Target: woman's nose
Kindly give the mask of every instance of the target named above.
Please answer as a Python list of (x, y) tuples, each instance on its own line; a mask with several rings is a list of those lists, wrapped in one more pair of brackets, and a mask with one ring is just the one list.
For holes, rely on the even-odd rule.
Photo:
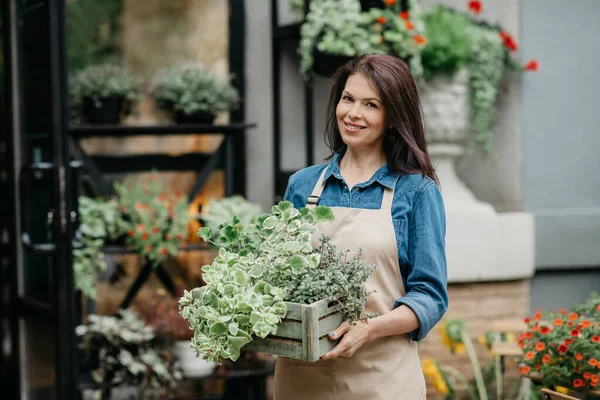
[(358, 119), (362, 117), (362, 114), (360, 109), (360, 105), (356, 104), (350, 109), (350, 110), (348, 114), (352, 118)]

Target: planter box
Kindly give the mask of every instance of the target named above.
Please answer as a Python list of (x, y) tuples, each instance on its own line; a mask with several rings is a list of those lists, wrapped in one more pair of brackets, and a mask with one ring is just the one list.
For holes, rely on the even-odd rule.
[(343, 321), (342, 315), (339, 311), (340, 307), (337, 303), (324, 300), (307, 305), (286, 302), (288, 309), (286, 316), (279, 325), (277, 335), (269, 335), (265, 339), (255, 338), (242, 349), (273, 354), (280, 356), (311, 362), (318, 361), (322, 356), (335, 347), (338, 342), (329, 339), (327, 334), (337, 328)]

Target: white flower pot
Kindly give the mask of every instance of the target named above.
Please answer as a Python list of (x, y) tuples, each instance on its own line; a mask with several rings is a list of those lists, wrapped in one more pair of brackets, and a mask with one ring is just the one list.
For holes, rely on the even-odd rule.
[(192, 378), (202, 377), (211, 375), (216, 365), (215, 363), (206, 361), (201, 358), (195, 356), (194, 350), (190, 347), (190, 341), (186, 340), (176, 341), (173, 346), (172, 350), (174, 355), (182, 369), (184, 376)]

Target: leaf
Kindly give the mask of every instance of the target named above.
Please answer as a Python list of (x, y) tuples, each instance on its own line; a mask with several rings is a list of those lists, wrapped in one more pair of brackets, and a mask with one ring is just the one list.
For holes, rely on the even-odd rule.
[(235, 293), (236, 293), (236, 288), (234, 285), (230, 284), (226, 284), (223, 288), (223, 294), (230, 297), (231, 296)]
[(314, 208), (314, 214), (318, 221), (333, 221), (334, 219), (334, 215), (332, 211), (329, 207), (323, 206), (318, 206)]
[(287, 201), (280, 201), (277, 206), (279, 211), (282, 213), (285, 212), (285, 211), (293, 208), (293, 204), (291, 202)]
[(294, 256), (296, 257), (292, 257), (289, 261), (289, 264), (291, 268), (294, 272), (298, 272), (304, 268), (306, 267), (307, 263), (305, 258), (300, 256)]
[(210, 228), (206, 227), (203, 227), (198, 230), (197, 235), (198, 236), (204, 241), (206, 242), (210, 241), (211, 236), (211, 232)]
[[(236, 310), (239, 312), (248, 314), (253, 311), (253, 308), (248, 304), (244, 302), (241, 302), (237, 305)], [(239, 320), (237, 321), (241, 323)]]
[(223, 316), (219, 316), (218, 319), (221, 322), (227, 322), (231, 320), (232, 319), (232, 315), (221, 315)]
[(238, 349), (240, 349), (245, 345), (251, 341), (252, 340), (245, 337), (235, 336), (227, 336), (228, 341), (231, 347)]
[(230, 334), (236, 336), (239, 330), (239, 327), (237, 323), (233, 322), (229, 324), (228, 329)]
[[(235, 316), (235, 320), (237, 321), (239, 325), (245, 326), (249, 324), (250, 322), (250, 317), (249, 315), (245, 315), (239, 314)], [(239, 331), (239, 333), (243, 332), (244, 331)]]
[(234, 272), (234, 279), (235, 283), (239, 286), (243, 286), (245, 285), (247, 281), (247, 277), (245, 273), (241, 270), (240, 271), (239, 269)]
[(278, 221), (278, 219), (277, 218), (273, 216), (269, 216), (265, 221), (264, 220), (263, 227), (267, 229), (272, 229), (277, 225)]
[(211, 326), (210, 330), (210, 334), (217, 335), (219, 336), (225, 334), (227, 331), (227, 326), (222, 322), (217, 322)]
[(284, 243), (281, 245), (281, 249), (286, 251), (293, 252), (298, 252), (302, 249), (303, 243), (295, 241), (292, 241)]

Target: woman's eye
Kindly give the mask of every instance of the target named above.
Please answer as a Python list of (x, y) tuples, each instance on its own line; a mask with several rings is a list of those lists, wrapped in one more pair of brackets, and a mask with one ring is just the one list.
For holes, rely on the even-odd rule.
[(352, 101), (352, 98), (349, 96), (344, 96), (343, 95), (342, 100), (347, 101)]
[(373, 108), (377, 108), (377, 105), (374, 103), (370, 102), (366, 104), (368, 105), (366, 106)]

